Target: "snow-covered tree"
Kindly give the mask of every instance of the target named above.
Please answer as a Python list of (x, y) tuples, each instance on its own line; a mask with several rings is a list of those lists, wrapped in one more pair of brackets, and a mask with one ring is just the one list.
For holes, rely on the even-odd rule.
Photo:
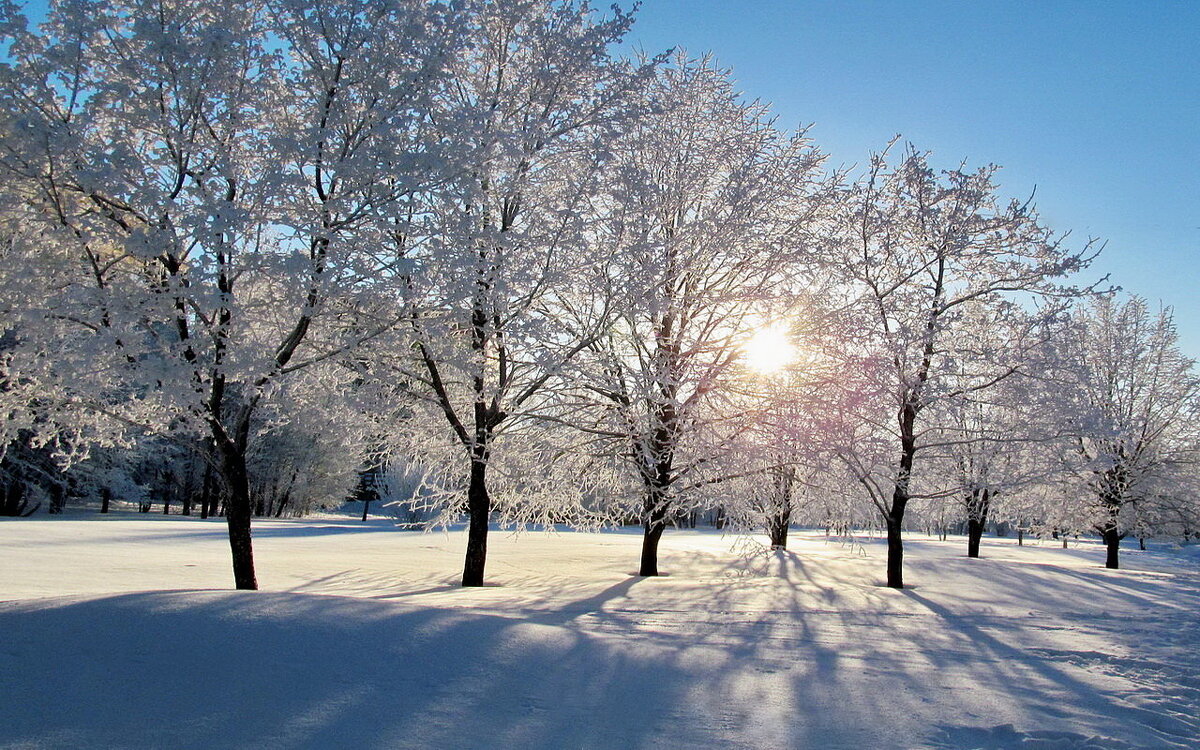
[(41, 301), (22, 310), (20, 347), (8, 363), (24, 389), (60, 406), (56, 419), (92, 425), (101, 419), (201, 444), (223, 485), (236, 586), (256, 589), (250, 530), (251, 504), (247, 463), (255, 412), (291, 373), (337, 356), (389, 324), (363, 329), (361, 311), (374, 309), (364, 297), (377, 275), (378, 214), (442, 177), (435, 140), (428, 137), (430, 100), (442, 83), (447, 47), (458, 43), (454, 15), (443, 5), (415, 0), (382, 4), (354, 0), (254, 2), (222, 7), (197, 0), (97, 0), (51, 4), (47, 22), (35, 33), (19, 32), (2, 80), (6, 137), (0, 155), (13, 220), (21, 224), (29, 274), (42, 256), (68, 268)]
[[(969, 557), (978, 557), (981, 537), (989, 522), (1008, 520), (1006, 507), (1012, 500), (1014, 512), (1024, 509), (1015, 496), (1051, 479), (1055, 463), (1048, 458), (1067, 433), (1054, 415), (1054, 404), (1058, 403), (1057, 384), (1044, 376), (1054, 368), (1046, 338), (1045, 315), (1029, 314), (1013, 304), (977, 311), (982, 316), (963, 323), (962, 332), (969, 340), (955, 347), (957, 372), (947, 372), (942, 379), (951, 397), (932, 399), (927, 411), (928, 435), (924, 448), (928, 467), (919, 482), (933, 504), (942, 503), (955, 508), (954, 521), (966, 521)], [(1010, 369), (986, 388), (974, 388), (980, 363), (993, 368), (1005, 363)]]
[(739, 361), (748, 340), (778, 309), (793, 260), (804, 258), (818, 208), (824, 206), (817, 197), (821, 156), (803, 135), (789, 136), (776, 129), (764, 104), (743, 101), (728, 75), (707, 59), (691, 60), (681, 55), (660, 70), (643, 106), (654, 113), (632, 128), (613, 148), (612, 180), (606, 197), (607, 217), (596, 244), (613, 254), (612, 271), (620, 302), (611, 326), (589, 351), (591, 376), (574, 423), (589, 434), (606, 439), (638, 490), (633, 508), (621, 509), (637, 515), (645, 529), (639, 574), (658, 575), (657, 547), (669, 519), (702, 499), (694, 491), (711, 483), (723, 470), (718, 459), (735, 446), (737, 437), (753, 422), (736, 397)]
[(1086, 252), (1071, 252), (1043, 225), (1029, 205), (1016, 201), (1005, 203), (997, 196), (993, 165), (970, 171), (964, 167), (939, 173), (929, 166), (927, 156), (909, 147), (893, 165), (887, 153), (874, 156), (867, 171), (845, 194), (845, 242), (831, 260), (846, 287), (846, 296), (855, 303), (857, 334), (847, 344), (848, 356), (875, 355), (887, 380), (878, 384), (887, 401), (875, 403), (861, 414), (865, 431), (888, 436), (893, 457), (890, 467), (880, 466), (876, 450), (868, 461), (851, 455), (856, 471), (886, 525), (888, 538), (887, 584), (903, 588), (903, 529), (906, 509), (913, 492), (914, 468), (931, 435), (925, 412), (932, 403), (984, 390), (1016, 371), (1004, 357), (987, 357), (971, 363), (971, 376), (964, 379), (959, 349), (970, 346), (969, 325), (978, 309), (998, 309), (1038, 295), (1063, 295), (1059, 279), (1086, 266)]
[(1086, 499), (1090, 522), (1106, 543), (1106, 568), (1118, 568), (1120, 540), (1136, 528), (1138, 507), (1151, 506), (1157, 497), (1167, 497), (1184, 485), (1195, 464), (1200, 414), (1200, 379), (1191, 360), (1179, 352), (1173, 318), (1169, 308), (1153, 312), (1144, 300), (1135, 296), (1123, 299), (1111, 294), (1097, 296), (1073, 315), (1060, 340), (1063, 361), (1071, 363), (1062, 370), (1065, 398), (1061, 418), (1071, 421), (1075, 437), (1066, 458)]
[[(640, 87), (644, 72), (613, 53), (632, 22), (631, 16), (617, 7), (605, 18), (583, 2), (547, 0), (502, 0), (472, 4), (467, 21), (471, 42), (450, 61), (454, 84), (437, 101), (438, 136), (461, 155), (462, 169), (439, 193), (411, 209), (425, 221), (418, 230), (392, 232), (392, 252), (408, 265), (395, 274), (407, 316), (413, 363), (405, 372), (416, 396), (431, 405), (444, 425), (421, 459), (442, 474), (441, 491), (421, 498), (439, 497), (444, 519), (467, 511), (469, 528), (462, 584), (483, 585), (489, 519), (495, 507), (488, 481), (502, 432), (511, 432), (563, 377), (565, 366), (599, 334), (608, 318), (602, 284), (605, 255), (586, 252), (595, 214), (589, 204), (615, 134), (634, 115), (632, 94)], [(510, 455), (534, 450), (516, 443)], [(519, 517), (515, 495), (506, 508)]]

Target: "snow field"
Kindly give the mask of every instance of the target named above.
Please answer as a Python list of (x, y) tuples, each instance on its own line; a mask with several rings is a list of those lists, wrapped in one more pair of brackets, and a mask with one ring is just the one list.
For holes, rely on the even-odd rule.
[(908, 539), (905, 592), (882, 587), (884, 544), (862, 537), (850, 544), (795, 532), (789, 552), (767, 552), (756, 540), (702, 531), (668, 531), (662, 545), (662, 579), (633, 578), (641, 536), (628, 532), (491, 534), (487, 588), (456, 587), (465, 535), (400, 531), (385, 522), (330, 519), (255, 522), (255, 550), (263, 592), (233, 592), (223, 522), (118, 513), (108, 517), (0, 521), (0, 747), (440, 747), (1144, 748), (1195, 748), (1200, 742), (1200, 572), (1195, 557), (1168, 551), (1122, 551), (1127, 570), (1104, 571), (1100, 547), (1024, 546), (987, 537), (982, 560), (965, 558), (965, 540)]

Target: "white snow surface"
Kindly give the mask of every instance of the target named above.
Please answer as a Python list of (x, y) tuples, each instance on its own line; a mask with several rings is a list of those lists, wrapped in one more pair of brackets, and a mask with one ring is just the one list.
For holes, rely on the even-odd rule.
[(0, 747), (340, 748), (1179, 748), (1200, 746), (1200, 559), (1184, 550), (1123, 551), (1125, 570), (1106, 571), (1100, 547), (1017, 546), (1013, 540), (986, 538), (982, 560), (965, 558), (965, 541), (911, 537), (906, 544), (907, 591), (882, 587), (884, 544), (865, 538), (847, 542), (795, 531), (788, 552), (767, 552), (761, 538), (669, 529), (661, 545), (662, 578), (635, 578), (639, 533), (491, 533), (486, 588), (465, 590), (456, 586), (465, 540), (463, 532), (425, 533), (343, 518), (256, 522), (253, 532), (261, 592), (233, 592), (224, 524), (219, 520), (115, 514), (0, 521)]

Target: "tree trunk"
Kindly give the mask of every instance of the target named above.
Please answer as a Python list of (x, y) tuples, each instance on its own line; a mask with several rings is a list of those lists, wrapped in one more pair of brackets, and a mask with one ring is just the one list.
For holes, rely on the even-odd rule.
[(100, 513), (109, 513), (110, 509), (110, 504), (112, 496), (112, 490), (106, 487), (101, 489), (101, 497), (102, 503)]
[(656, 519), (648, 519), (643, 523), (644, 531), (640, 565), (638, 576), (659, 576), (657, 553), (659, 542), (665, 529), (665, 521), (660, 517)]
[(986, 526), (990, 508), (991, 492), (986, 488), (975, 488), (967, 499), (968, 516), (967, 520), (968, 530), (968, 558), (978, 558), (981, 538)]
[(1115, 525), (1111, 525), (1102, 530), (1102, 537), (1106, 546), (1106, 560), (1105, 567), (1109, 569), (1119, 569), (1119, 548), (1121, 537)]
[(1024, 531), (1022, 528), (1018, 528), (1017, 533), (1018, 546), (1023, 546)]
[(201, 519), (207, 519), (210, 514), (213, 491), (212, 484), (211, 469), (206, 468), (201, 490), (200, 505)]
[(1146, 550), (1145, 540), (1145, 536), (1138, 536), (1139, 546), (1139, 550), (1144, 551)]
[(367, 520), (369, 508), (370, 500), (365, 498), (363, 501), (363, 510), (361, 520), (363, 523)]
[(901, 534), (902, 520), (893, 514), (888, 516), (886, 523), (887, 529), (888, 554), (887, 563), (887, 586), (893, 588), (900, 589), (904, 588), (903, 577), (903, 548)]
[(968, 518), (968, 557), (973, 558), (979, 558), (979, 553), (980, 543), (984, 527), (983, 523), (977, 519)]
[(216, 442), (217, 454), (225, 487), (226, 518), (234, 571), (235, 587), (241, 590), (258, 590), (258, 585), (255, 572), (251, 534), (252, 501), (250, 497), (244, 447), (220, 434)]
[(774, 549), (786, 549), (790, 520), (790, 506), (778, 511), (769, 520), (769, 531), (771, 547)]
[(918, 409), (916, 393), (910, 393), (906, 399), (899, 415), (901, 453), (891, 501), (884, 519), (886, 524), (888, 545), (887, 576), (887, 587), (900, 589), (904, 588), (902, 567), (903, 555), (903, 546), (901, 532), (905, 510), (910, 497), (909, 490), (916, 451), (915, 425)]
[(486, 484), (486, 456), (477, 456), (471, 461), (470, 480), (468, 490), (468, 507), (469, 519), (467, 547), (461, 586), (468, 587), (483, 586), (487, 544), (488, 526), (490, 514), (490, 500)]
[[(202, 519), (206, 519), (215, 514), (215, 500), (217, 493), (214, 484), (214, 473), (211, 464), (206, 461), (204, 465), (204, 472), (201, 487), (200, 506)], [(205, 439), (202, 448), (206, 455), (210, 456), (214, 454), (212, 439)]]
[(54, 482), (49, 489), (50, 499), (50, 505), (48, 511), (51, 514), (61, 514), (65, 508), (66, 500), (66, 492), (64, 487), (60, 484)]

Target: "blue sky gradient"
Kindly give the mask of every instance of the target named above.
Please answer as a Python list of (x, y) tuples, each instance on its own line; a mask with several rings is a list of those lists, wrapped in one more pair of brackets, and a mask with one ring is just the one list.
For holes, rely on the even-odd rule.
[(632, 35), (634, 43), (653, 53), (678, 44), (695, 54), (711, 50), (720, 64), (731, 68), (745, 94), (772, 102), (783, 126), (813, 123), (811, 134), (836, 165), (859, 163), (897, 134), (933, 155), (934, 164), (945, 167), (993, 162), (1004, 168), (999, 177), (1004, 194), (1024, 198), (1036, 187), (1036, 203), (1046, 223), (1081, 243), (1090, 235), (1108, 242), (1090, 277), (1106, 274), (1125, 290), (1174, 307), (1185, 353), (1200, 358), (1200, 147), (1200, 2), (1145, 0), (1138, 2), (1091, 0), (998, 1), (888, 0), (644, 0)]

